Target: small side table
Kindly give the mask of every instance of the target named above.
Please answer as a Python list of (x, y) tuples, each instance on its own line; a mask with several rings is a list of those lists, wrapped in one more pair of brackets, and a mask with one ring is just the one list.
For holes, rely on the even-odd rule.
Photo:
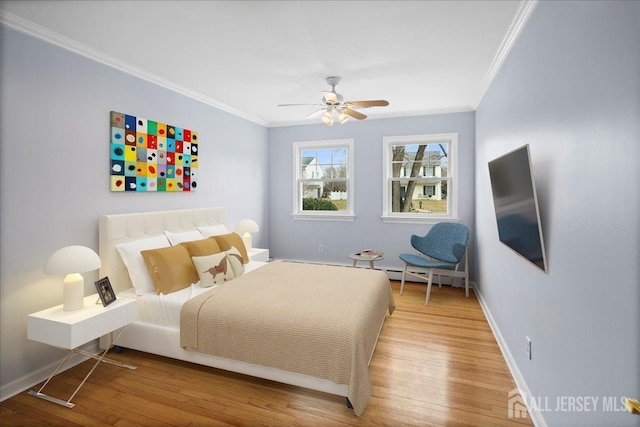
[[(70, 350), (68, 354), (38, 391), (31, 390), (28, 394), (70, 408), (75, 406), (71, 401), (101, 361), (107, 363), (130, 369), (136, 369), (136, 367), (105, 358), (110, 347), (97, 355), (77, 348), (90, 341), (121, 328), (114, 342), (127, 325), (137, 320), (137, 303), (136, 299), (120, 298), (105, 307), (99, 302), (98, 294), (95, 294), (84, 298), (84, 305), (82, 309), (71, 311), (63, 311), (63, 304), (28, 315), (28, 339), (38, 341), (53, 346)], [(41, 392), (45, 387), (74, 353), (92, 358), (97, 361), (67, 401), (47, 395)]]
[(268, 262), (269, 260), (269, 249), (256, 248), (252, 248), (252, 249), (248, 251), (248, 255), (251, 261), (257, 261)]
[(369, 262), (369, 267), (370, 269), (374, 269), (374, 263), (375, 261), (379, 261), (384, 259), (384, 256), (382, 255), (376, 257), (366, 256), (359, 255), (358, 253), (353, 253), (349, 255), (349, 258), (353, 260), (353, 262), (352, 267), (356, 267), (356, 263), (359, 261)]

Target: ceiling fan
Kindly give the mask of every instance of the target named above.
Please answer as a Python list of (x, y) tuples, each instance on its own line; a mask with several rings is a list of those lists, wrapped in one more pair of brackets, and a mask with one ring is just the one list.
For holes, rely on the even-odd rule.
[(335, 88), (340, 81), (340, 77), (336, 76), (331, 76), (326, 78), (326, 82), (332, 87), (331, 91), (322, 91), (323, 96), (320, 104), (280, 104), (277, 106), (313, 106), (321, 108), (305, 117), (310, 118), (321, 115), (322, 122), (331, 127), (335, 122), (344, 123), (351, 117), (360, 120), (366, 119), (367, 116), (355, 110), (360, 108), (381, 107), (388, 106), (389, 102), (385, 100), (344, 101), (342, 95), (336, 93)]

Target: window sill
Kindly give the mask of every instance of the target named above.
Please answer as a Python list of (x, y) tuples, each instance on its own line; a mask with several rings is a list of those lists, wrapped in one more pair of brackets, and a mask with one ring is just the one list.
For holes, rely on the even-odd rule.
[(433, 224), (441, 222), (459, 222), (461, 218), (446, 216), (398, 216), (385, 215), (381, 216), (383, 223), (403, 223), (426, 224)]
[(356, 216), (352, 214), (309, 214), (293, 213), (292, 216), (294, 220), (317, 220), (324, 221), (322, 220), (329, 221), (349, 221), (353, 222)]

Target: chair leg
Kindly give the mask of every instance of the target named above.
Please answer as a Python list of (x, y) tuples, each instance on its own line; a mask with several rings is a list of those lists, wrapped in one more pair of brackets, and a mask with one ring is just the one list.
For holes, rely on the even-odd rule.
[(428, 279), (427, 290), (425, 302), (425, 305), (428, 305), (431, 289), (433, 278), (433, 269), (430, 269)]
[(400, 295), (404, 294), (403, 293), (403, 290), (404, 286), (406, 273), (408, 265), (408, 264), (405, 263), (405, 268), (404, 266), (401, 282)]
[(439, 288), (443, 287), (442, 286), (441, 281), (442, 275), (438, 274), (437, 277), (438, 282), (439, 284)]

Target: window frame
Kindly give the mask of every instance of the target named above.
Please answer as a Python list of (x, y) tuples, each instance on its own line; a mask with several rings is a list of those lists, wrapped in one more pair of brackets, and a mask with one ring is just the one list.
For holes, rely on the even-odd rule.
[[(293, 174), (293, 211), (292, 215), (293, 219), (308, 220), (353, 221), (355, 217), (354, 210), (354, 191), (355, 187), (354, 182), (354, 139), (344, 139), (294, 142), (293, 145), (294, 169)], [(347, 160), (346, 164), (347, 170), (346, 184), (347, 188), (347, 211), (304, 211), (302, 208), (302, 201), (303, 197), (302, 184), (308, 181), (318, 181), (318, 178), (311, 179), (302, 177), (302, 150), (311, 150), (336, 149), (337, 148), (347, 148)]]
[[(459, 191), (458, 180), (458, 133), (440, 133), (438, 134), (428, 134), (384, 137), (382, 146), (383, 152), (383, 168), (382, 221), (390, 223), (434, 223), (444, 221), (458, 221), (458, 199)], [(448, 188), (447, 197), (447, 214), (437, 213), (414, 213), (392, 212), (391, 201), (393, 174), (393, 145), (411, 145), (432, 144), (445, 141), (449, 147), (447, 155), (447, 176), (439, 181), (446, 180)], [(425, 179), (421, 175), (416, 180)], [(406, 177), (398, 177), (397, 181)]]

